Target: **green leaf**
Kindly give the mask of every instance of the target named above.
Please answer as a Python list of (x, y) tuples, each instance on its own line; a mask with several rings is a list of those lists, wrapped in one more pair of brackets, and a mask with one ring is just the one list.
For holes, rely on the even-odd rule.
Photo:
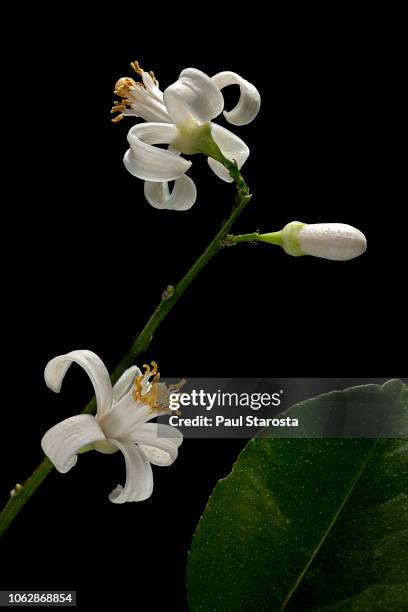
[[(265, 436), (250, 441), (240, 455), (230, 475), (217, 484), (196, 530), (188, 560), (187, 583), (190, 606), (193, 611), (259, 612), (280, 610), (359, 611), (408, 611), (408, 439), (380, 438), (339, 439), (305, 438), (288, 439), (267, 437), (271, 432), (267, 431)], [(392, 420), (405, 435), (407, 431), (408, 409), (408, 387), (399, 381), (390, 381), (385, 386), (369, 385), (323, 395), (294, 406), (284, 414), (296, 418), (315, 415), (322, 431), (333, 422), (346, 421), (358, 406), (386, 406)]]

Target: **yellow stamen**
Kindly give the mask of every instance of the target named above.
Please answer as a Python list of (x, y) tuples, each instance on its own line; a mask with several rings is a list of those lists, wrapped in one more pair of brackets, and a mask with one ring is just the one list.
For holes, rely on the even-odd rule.
[(150, 372), (151, 370), (150, 365), (146, 364), (143, 364), (143, 368), (145, 369), (145, 373), (144, 375), (145, 377), (149, 377)]
[(151, 376), (155, 376), (158, 371), (158, 366), (156, 362), (154, 361), (152, 361), (151, 364), (152, 368), (153, 368), (151, 372)]
[[(170, 390), (178, 390), (186, 381), (182, 380), (178, 383), (168, 387), (163, 383), (159, 383), (160, 378), (160, 374), (157, 363), (152, 360), (151, 365), (145, 364), (143, 366), (145, 373), (136, 377), (135, 378), (133, 393), (133, 399), (148, 405), (151, 412), (162, 412), (171, 414), (174, 412), (168, 407), (169, 393)], [(143, 383), (150, 382), (148, 381), (153, 377), (148, 391), (143, 391)]]
[(143, 375), (135, 377), (135, 388), (133, 391), (133, 397), (135, 401), (141, 399), (142, 393), (142, 387)]
[(126, 99), (122, 99), (119, 103), (119, 101), (115, 101), (113, 102), (113, 106), (111, 110), (112, 113), (123, 111), (127, 109), (127, 107), (131, 105), (130, 101)]
[(118, 115), (112, 119), (111, 120), (112, 123), (117, 123), (123, 119), (124, 119), (124, 115), (123, 114), (119, 114), (121, 115)]
[(131, 61), (130, 65), (134, 72), (139, 75), (142, 76), (144, 71), (140, 66), (138, 61), (136, 60), (132, 62)]
[[(144, 83), (137, 83), (134, 79), (127, 77), (122, 77), (115, 83), (114, 94), (121, 98), (120, 102), (116, 101), (112, 104), (119, 109), (117, 110), (112, 109), (112, 112), (119, 112), (126, 109), (127, 105), (131, 106), (130, 96), (131, 98), (131, 89), (136, 87), (145, 88)], [(130, 63), (131, 67), (135, 73), (142, 77), (143, 77), (144, 71), (140, 66), (138, 61), (136, 60)], [(149, 71), (149, 75), (157, 86), (158, 82), (153, 71)], [(112, 120), (113, 124), (118, 122), (124, 118), (124, 115), (119, 115)], [(119, 107), (123, 106), (123, 108)]]
[(173, 391), (177, 391), (183, 386), (187, 383), (186, 379), (181, 379), (178, 383), (169, 385), (169, 390)]
[(158, 82), (153, 71), (149, 71), (149, 73), (153, 81), (157, 86)]

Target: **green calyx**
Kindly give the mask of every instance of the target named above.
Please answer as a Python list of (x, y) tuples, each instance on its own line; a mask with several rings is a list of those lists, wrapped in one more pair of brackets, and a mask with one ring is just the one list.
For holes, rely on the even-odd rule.
[(287, 254), (294, 256), (300, 256), (304, 255), (300, 247), (298, 236), (300, 230), (305, 227), (306, 224), (296, 221), (287, 224), (282, 230), (275, 232), (264, 234), (260, 234), (257, 239), (259, 241), (281, 246)]
[(220, 149), (214, 140), (212, 136), (210, 123), (199, 124), (193, 121), (190, 121), (186, 123), (177, 125), (177, 135), (171, 144), (172, 148), (186, 155), (190, 155), (200, 153), (212, 158), (224, 164), (225, 159)]
[(286, 253), (296, 257), (305, 255), (301, 249), (298, 237), (299, 232), (308, 224), (306, 224), (298, 221), (294, 221), (287, 224), (281, 231), (282, 240), (281, 245)]
[(270, 244), (272, 244), (282, 246), (282, 231), (283, 230), (264, 234), (259, 234), (256, 239), (257, 241), (266, 242)]
[(230, 235), (226, 236), (225, 241), (225, 245), (231, 245), (243, 242), (264, 242), (276, 245), (281, 246), (287, 254), (294, 256), (301, 256), (305, 255), (301, 248), (299, 238), (299, 232), (308, 225), (304, 223), (296, 221), (288, 223), (282, 230), (264, 234), (254, 233), (234, 236)]

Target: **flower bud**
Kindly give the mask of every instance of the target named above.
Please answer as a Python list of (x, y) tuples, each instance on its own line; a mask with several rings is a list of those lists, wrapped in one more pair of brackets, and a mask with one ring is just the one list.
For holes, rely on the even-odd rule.
[(330, 260), (345, 261), (360, 256), (367, 249), (367, 242), (363, 233), (357, 229), (349, 225), (338, 223), (330, 223), (308, 224), (295, 221), (288, 224), (279, 232), (259, 235), (258, 240), (280, 245), (289, 254), (295, 256), (309, 255)]

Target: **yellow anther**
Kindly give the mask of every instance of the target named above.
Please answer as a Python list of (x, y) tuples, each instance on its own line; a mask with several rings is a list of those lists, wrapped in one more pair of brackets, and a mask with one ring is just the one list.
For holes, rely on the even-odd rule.
[(145, 373), (144, 375), (145, 377), (149, 377), (150, 372), (151, 370), (150, 365), (146, 364), (143, 364), (143, 368), (145, 369)]
[(154, 83), (157, 84), (158, 82), (153, 71), (149, 71), (149, 73)]
[(113, 102), (113, 106), (111, 109), (111, 113), (121, 112), (126, 110), (128, 106), (132, 105), (131, 104), (130, 101), (126, 99), (122, 99), (119, 103), (119, 101), (115, 101)]
[[(117, 107), (117, 110), (113, 108), (111, 112), (119, 112), (126, 109), (127, 105), (131, 106), (132, 94), (132, 89), (137, 88), (146, 89), (144, 83), (138, 82), (131, 78), (127, 77), (122, 77), (115, 83), (114, 94), (118, 96), (122, 99), (120, 102), (113, 102), (114, 107)], [(136, 60), (130, 63), (130, 64), (134, 72), (143, 78), (144, 71), (140, 66), (138, 61)], [(158, 82), (153, 71), (150, 71), (148, 74), (157, 86)], [(111, 121), (115, 123), (123, 119), (123, 115), (119, 115)]]
[(169, 385), (169, 390), (173, 391), (177, 391), (183, 386), (187, 383), (186, 379), (181, 379), (178, 383)]
[[(135, 401), (141, 401), (145, 404), (148, 405), (151, 411), (167, 411), (168, 406), (159, 401), (159, 390), (162, 395), (165, 391), (165, 399), (167, 402), (166, 389), (167, 389), (165, 385), (160, 385), (158, 382), (160, 378), (160, 374), (158, 371), (158, 366), (156, 362), (152, 361), (151, 366), (147, 364), (142, 365), (146, 372), (144, 374), (135, 378), (135, 386), (133, 390), (133, 397)], [(148, 382), (153, 375), (154, 377), (148, 388), (146, 392), (146, 386), (143, 390), (143, 383)]]
[(118, 115), (112, 119), (111, 118), (111, 122), (116, 123), (117, 123), (123, 119), (124, 119), (124, 115), (123, 114), (119, 114), (121, 115)]
[(135, 401), (137, 401), (141, 399), (142, 393), (142, 382), (144, 378), (142, 374), (141, 376), (136, 376), (135, 379), (134, 385), (135, 387), (133, 391), (133, 397)]
[[(176, 391), (182, 387), (186, 382), (184, 379), (179, 382), (168, 387), (163, 383), (159, 383), (160, 377), (160, 373), (156, 362), (152, 360), (151, 365), (144, 364), (145, 374), (135, 377), (133, 393), (133, 400), (141, 402), (149, 407), (151, 412), (167, 413), (172, 414), (173, 411), (168, 407), (170, 391)], [(150, 384), (146, 385), (152, 377), (153, 379)]]
[(130, 65), (134, 72), (139, 75), (142, 76), (144, 71), (143, 70), (140, 66), (138, 61), (136, 60), (132, 62), (131, 61)]
[(158, 366), (156, 362), (154, 361), (152, 361), (151, 364), (152, 368), (153, 368), (151, 372), (151, 375), (156, 375), (156, 374), (158, 371)]

